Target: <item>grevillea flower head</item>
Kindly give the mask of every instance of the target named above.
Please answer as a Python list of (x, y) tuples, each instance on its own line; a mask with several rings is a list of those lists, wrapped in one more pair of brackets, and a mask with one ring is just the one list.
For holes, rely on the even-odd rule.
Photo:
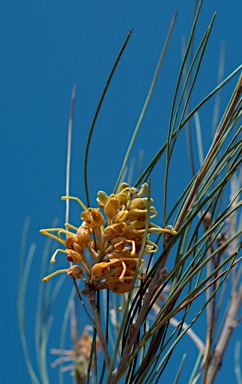
[[(150, 219), (158, 215), (154, 205), (154, 200), (145, 196), (148, 190), (147, 184), (143, 184), (140, 189), (131, 187), (126, 183), (122, 183), (117, 194), (112, 193), (109, 197), (104, 191), (99, 191), (97, 200), (99, 207), (94, 208), (85, 206), (80, 199), (70, 196), (61, 197), (64, 200), (68, 199), (77, 201), (84, 210), (80, 215), (82, 222), (78, 228), (68, 223), (65, 224), (66, 229), (62, 228), (54, 228), (42, 230), (40, 232), (58, 241), (65, 249), (57, 249), (51, 259), (54, 264), (57, 252), (65, 253), (68, 261), (75, 264), (65, 269), (56, 271), (42, 280), (46, 281), (53, 276), (59, 273), (66, 272), (70, 277), (83, 279), (93, 290), (104, 289), (109, 289), (115, 293), (122, 293), (129, 292), (136, 269), (136, 276), (137, 280), (142, 280), (147, 276), (141, 271), (145, 261), (139, 253), (144, 242), (144, 254), (157, 251), (158, 246), (149, 239), (149, 234), (158, 234), (163, 232), (167, 232), (173, 235), (177, 233), (172, 228), (164, 229), (155, 224), (151, 223)], [(148, 235), (144, 238), (147, 219), (149, 221), (148, 226)], [(61, 238), (64, 233), (66, 235), (66, 239)], [(148, 206), (150, 214), (147, 214)], [(139, 266), (137, 270), (137, 264), (139, 260)], [(101, 211), (103, 208), (104, 216)]]

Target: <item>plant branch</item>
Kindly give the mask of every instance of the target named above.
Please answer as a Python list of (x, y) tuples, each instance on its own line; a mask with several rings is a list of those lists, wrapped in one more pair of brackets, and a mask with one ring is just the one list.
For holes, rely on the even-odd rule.
[(117, 384), (123, 373), (126, 368), (126, 365), (130, 358), (130, 353), (136, 339), (141, 326), (146, 316), (149, 309), (150, 303), (155, 293), (169, 273), (167, 269), (160, 270), (158, 266), (155, 273), (155, 274), (150, 285), (149, 290), (146, 294), (144, 300), (141, 310), (135, 323), (132, 323), (130, 326), (128, 336), (118, 367), (113, 371), (112, 378), (110, 384)]
[(242, 301), (242, 283), (239, 289), (235, 290), (232, 295), (228, 311), (222, 333), (216, 345), (205, 377), (203, 382), (207, 384), (212, 384), (219, 369), (221, 365), (223, 356), (228, 343), (233, 331), (236, 327), (238, 323), (238, 319), (236, 319), (237, 314)]
[(95, 291), (93, 291), (86, 283), (86, 288), (81, 291), (81, 292), (86, 298), (90, 306), (93, 316), (93, 323), (96, 330), (98, 334), (102, 348), (104, 356), (105, 361), (108, 369), (110, 368), (111, 362), (110, 356), (108, 350), (107, 344), (102, 330), (101, 320), (96, 305), (95, 295)]

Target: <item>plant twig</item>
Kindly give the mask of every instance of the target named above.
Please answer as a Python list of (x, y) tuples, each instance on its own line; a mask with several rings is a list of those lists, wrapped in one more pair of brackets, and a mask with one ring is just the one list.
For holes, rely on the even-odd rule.
[(130, 353), (135, 340), (136, 339), (141, 326), (147, 314), (151, 300), (152, 300), (155, 293), (169, 273), (167, 269), (158, 270), (160, 269), (157, 267), (155, 274), (149, 287), (149, 291), (146, 293), (142, 307), (137, 319), (135, 323), (131, 324), (125, 346), (119, 363), (117, 368), (113, 371), (112, 378), (109, 384), (114, 384), (118, 383), (121, 376), (122, 375), (127, 363), (130, 358)]
[(108, 369), (110, 368), (111, 362), (110, 356), (108, 350), (107, 344), (103, 333), (102, 328), (100, 317), (96, 306), (95, 293), (86, 283), (86, 288), (81, 291), (82, 294), (85, 295), (91, 309), (93, 316), (93, 323), (96, 330), (98, 334), (102, 348), (104, 356), (105, 361)]
[(208, 384), (212, 384), (219, 369), (221, 365), (222, 359), (226, 348), (233, 331), (238, 324), (238, 320), (236, 318), (238, 311), (242, 301), (242, 283), (239, 288), (233, 292), (230, 303), (228, 312), (224, 326), (221, 334), (219, 339), (217, 343), (208, 368), (204, 383)]

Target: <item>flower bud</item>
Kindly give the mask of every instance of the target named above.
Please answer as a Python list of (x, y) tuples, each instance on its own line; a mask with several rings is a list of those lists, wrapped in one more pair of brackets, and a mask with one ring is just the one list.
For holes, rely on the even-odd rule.
[(119, 192), (120, 192), (125, 189), (128, 188), (130, 188), (129, 184), (124, 182), (122, 183), (121, 184), (119, 188)]
[(83, 272), (82, 268), (76, 265), (74, 265), (69, 268), (67, 272), (68, 276), (75, 278), (83, 278)]
[(78, 242), (86, 245), (91, 242), (91, 237), (90, 237), (92, 230), (89, 228), (83, 225), (79, 227), (77, 231)]
[(97, 198), (98, 199), (96, 199), (100, 207), (104, 207), (107, 201), (108, 201), (108, 197), (106, 193), (103, 191), (98, 191)]
[(147, 195), (148, 193), (148, 185), (149, 184), (146, 183), (142, 184), (140, 189), (137, 195), (139, 197), (143, 195)]
[(82, 220), (85, 222), (84, 226), (86, 226), (89, 228), (93, 229), (97, 227), (99, 227), (104, 224), (104, 219), (102, 213), (101, 213), (99, 208), (88, 208), (88, 210), (84, 211), (81, 215)]
[(111, 219), (117, 214), (118, 210), (119, 209), (121, 208), (120, 204), (116, 196), (110, 197), (106, 204), (104, 208), (104, 211), (108, 218)]
[(127, 193), (126, 193), (121, 192), (116, 195), (116, 196), (121, 206), (124, 205), (126, 205), (127, 201), (128, 198)]
[(92, 278), (94, 281), (96, 277), (100, 277), (100, 276), (104, 275), (110, 271), (110, 268), (107, 262), (101, 262), (92, 266)]
[(82, 261), (82, 257), (80, 253), (70, 249), (68, 250), (68, 254), (66, 258), (69, 262), (73, 262), (77, 263), (78, 262), (80, 263)]
[[(129, 210), (135, 209), (136, 208), (144, 210), (147, 209), (148, 204), (148, 200), (145, 198), (136, 198), (132, 200), (129, 205)], [(152, 199), (150, 199), (150, 205), (152, 206), (154, 204), (154, 200)]]
[(139, 209), (133, 209), (129, 211), (127, 216), (127, 220), (132, 221), (130, 222), (141, 219), (142, 221), (145, 220), (146, 216), (147, 210)]
[(69, 249), (73, 249), (74, 245), (74, 243), (77, 243), (78, 242), (78, 238), (74, 233), (73, 235), (68, 237), (65, 241), (66, 248)]
[(117, 281), (117, 278), (108, 277), (106, 280), (105, 284), (112, 292), (117, 293), (115, 294), (129, 292), (130, 290), (130, 285), (129, 283)]
[(122, 236), (124, 233), (127, 225), (125, 225), (122, 221), (121, 223), (117, 223), (112, 225), (110, 225), (104, 229), (104, 235), (106, 239), (111, 239), (120, 236)]

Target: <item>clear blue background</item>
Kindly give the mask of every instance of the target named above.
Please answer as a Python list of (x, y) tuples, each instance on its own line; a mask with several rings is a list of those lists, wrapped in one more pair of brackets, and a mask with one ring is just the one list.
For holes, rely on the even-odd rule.
[[(97, 189), (103, 189), (110, 193), (115, 183), (127, 147), (147, 93), (174, 12), (178, 9), (178, 17), (156, 88), (136, 142), (132, 156), (137, 157), (140, 148), (145, 150), (144, 161), (146, 165), (165, 140), (170, 107), (181, 58), (181, 43), (183, 35), (188, 40), (193, 11), (193, 2), (187, 1), (45, 1), (1, 1), (0, 24), (0, 83), (1, 171), (1, 329), (1, 362), (0, 383), (30, 383), (21, 349), (16, 312), (20, 245), (23, 226), (26, 216), (31, 216), (31, 225), (28, 238), (28, 246), (33, 242), (38, 243), (31, 275), (26, 306), (26, 327), (30, 349), (34, 355), (34, 315), (39, 277), (40, 262), (45, 241), (37, 231), (41, 228), (49, 227), (56, 216), (64, 224), (65, 205), (59, 198), (65, 193), (65, 170), (67, 131), (72, 85), (77, 84), (77, 93), (75, 107), (71, 177), (71, 194), (85, 199), (83, 181), (83, 162), (87, 135), (100, 96), (115, 59), (129, 30), (133, 27), (133, 33), (116, 72), (97, 123), (90, 152), (89, 175), (91, 198), (94, 205)], [(241, 24), (242, 0), (204, 1), (196, 37), (196, 44), (200, 40), (211, 19), (213, 12), (218, 12), (193, 99), (193, 106), (217, 85), (220, 44), (225, 43), (224, 78), (241, 63)], [(170, 182), (169, 205), (179, 194), (190, 177), (185, 141), (180, 143)], [(213, 102), (201, 110), (201, 120), (206, 150), (211, 140), (212, 114)], [(224, 369), (217, 382), (223, 384), (235, 382), (233, 371), (233, 347), (226, 355), (226, 366), (230, 364), (230, 370)], [(155, 197), (158, 201), (162, 193), (162, 165), (152, 178)], [(224, 106), (235, 83), (235, 78), (223, 91), (222, 102)], [(74, 221), (78, 219), (79, 210), (73, 202), (74, 214)], [(60, 255), (57, 266), (65, 268), (66, 264)], [(71, 289), (71, 280), (64, 285), (67, 292)], [(59, 332), (52, 346), (57, 347)], [(236, 330), (234, 339), (242, 336)], [(61, 321), (53, 328), (58, 331)], [(199, 330), (199, 336), (204, 337), (203, 331)], [(65, 301), (65, 297), (58, 300)]]

